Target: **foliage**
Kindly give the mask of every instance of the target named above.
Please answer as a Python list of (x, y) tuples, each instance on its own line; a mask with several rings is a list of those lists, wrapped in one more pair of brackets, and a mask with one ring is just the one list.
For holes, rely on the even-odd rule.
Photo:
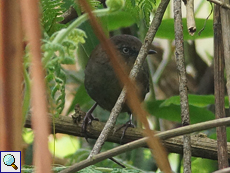
[(199, 158), (192, 158), (192, 163), (194, 166), (192, 168), (192, 172), (197, 172), (208, 173), (216, 171), (216, 170), (218, 167), (217, 161), (207, 159)]
[(63, 20), (63, 17), (61, 16), (66, 9), (62, 7), (64, 3), (65, 2), (59, 1), (55, 1), (41, 0), (42, 16), (42, 21), (41, 21), (43, 28), (48, 35), (52, 35), (55, 32), (63, 28), (63, 25), (59, 24), (59, 22)]
[[(51, 110), (55, 110), (54, 114), (58, 115), (61, 114), (62, 110), (64, 109), (65, 103), (65, 94), (66, 76), (65, 72), (62, 67), (61, 64), (75, 64), (76, 51), (78, 43), (84, 43), (84, 37), (86, 37), (85, 33), (81, 30), (77, 29), (73, 29), (68, 35), (61, 44), (59, 43), (52, 43), (53, 37), (55, 36), (52, 36), (49, 40), (51, 41), (44, 40), (44, 43), (42, 47), (44, 52), (48, 52), (51, 51), (56, 52), (53, 56), (47, 63), (46, 65), (47, 73), (46, 79), (50, 89), (51, 93), (51, 97), (50, 102), (53, 102), (51, 109)], [(58, 34), (58, 32), (54, 34)]]
[[(78, 103), (85, 112), (93, 103), (92, 99), (88, 95), (83, 84), (84, 75), (83, 71), (89, 56), (94, 47), (99, 43), (87, 19), (87, 14), (81, 14), (83, 10), (75, 2), (75, 0), (62, 1), (56, 0), (51, 1), (45, 0), (41, 0), (43, 36), (42, 43), (43, 59), (42, 59), (46, 72), (46, 80), (50, 95), (49, 100), (49, 105), (53, 114), (57, 116), (61, 114), (65, 106), (66, 90), (66, 86), (71, 83), (77, 84), (72, 94), (73, 98), (66, 111), (68, 116), (73, 110), (75, 105)], [(96, 0), (90, 0), (91, 5), (94, 10), (94, 13), (100, 21), (106, 34), (109, 35), (109, 32), (119, 33), (118, 29), (124, 27), (135, 26), (136, 33), (139, 33), (144, 21), (145, 26), (148, 27), (150, 23), (150, 19), (156, 2), (151, 0), (126, 0), (124, 5), (122, 4), (123, 9), (115, 10), (103, 9), (101, 4)], [(114, 168), (114, 164), (107, 160), (102, 163), (86, 168), (79, 172), (143, 172), (152, 168), (149, 163), (154, 165), (154, 161), (149, 158), (150, 154), (144, 148), (143, 151), (137, 150), (123, 155), (119, 157), (120, 161), (128, 165), (127, 169)], [(176, 122), (181, 122), (180, 100), (179, 96), (175, 96), (162, 100), (146, 101), (146, 107), (150, 114), (158, 118), (165, 119)], [(214, 119), (214, 113), (208, 108), (213, 104), (215, 99), (213, 95), (189, 95), (189, 106), (192, 124)], [(64, 158), (71, 164), (86, 159), (89, 153), (89, 149), (85, 149), (81, 148), (80, 143), (85, 143), (77, 139), (72, 140), (75, 142), (78, 140), (77, 144), (76, 151), (72, 148), (65, 146), (69, 144), (66, 138), (56, 143), (65, 148), (65, 153), (71, 153)], [(173, 19), (164, 19), (155, 37), (174, 40), (174, 28)], [(24, 59), (25, 93), (23, 110), (25, 115), (29, 109), (30, 78), (29, 71), (30, 63), (28, 59), (28, 54)], [(208, 20), (204, 31), (198, 36), (191, 37), (188, 33), (184, 26), (184, 40), (194, 40), (213, 37), (212, 20)], [(77, 19), (65, 25), (58, 23), (63, 19), (62, 15), (70, 6), (74, 7), (79, 15)], [(100, 120), (107, 120), (109, 113), (99, 108), (94, 112)], [(79, 68), (78, 72), (74, 71), (66, 70), (63, 65), (77, 64)], [(197, 31), (203, 27), (206, 19), (196, 19)], [(54, 171), (58, 172), (66, 167), (55, 167)], [(28, 141), (30, 141), (31, 134), (23, 136)], [(108, 144), (107, 148), (113, 148), (115, 144)], [(25, 172), (33, 170), (33, 168), (25, 168)], [(199, 161), (193, 160), (194, 166)], [(183, 18), (183, 26), (187, 22)], [(122, 123), (126, 117), (122, 115)], [(138, 168), (132, 167), (132, 165), (137, 165)], [(61, 149), (56, 152), (64, 152)], [(208, 160), (206, 164), (211, 164)], [(61, 153), (56, 155), (63, 156)], [(227, 101), (225, 106), (228, 107)], [(108, 166), (112, 168), (104, 168)]]
[[(68, 7), (73, 6), (79, 10), (79, 7), (72, 1), (65, 2), (59, 1), (51, 1), (41, 0), (41, 5), (43, 13), (42, 18), (42, 24), (44, 31), (44, 35), (42, 47), (44, 54), (43, 62), (47, 72), (46, 78), (48, 86), (50, 90), (51, 95), (50, 99), (50, 104), (51, 112), (57, 116), (61, 113), (64, 108), (65, 102), (65, 94), (66, 76), (65, 72), (62, 67), (62, 64), (74, 64), (79, 43), (84, 44), (88, 33), (85, 33), (83, 30), (75, 28), (88, 21), (86, 15), (83, 15), (78, 19), (68, 26), (59, 24), (59, 22), (64, 19), (61, 15)], [(131, 8), (128, 0), (125, 6), (122, 5), (123, 10), (114, 10), (114, 7), (109, 7), (114, 5), (114, 3), (108, 4), (107, 3), (108, 9), (102, 9), (98, 1), (92, 0), (91, 4), (95, 10), (95, 14), (100, 18), (103, 23), (107, 32), (113, 30), (117, 29), (121, 27), (126, 27), (131, 25), (141, 19), (139, 15), (141, 12), (145, 14), (145, 19), (149, 24), (150, 14), (150, 9), (152, 9), (153, 5), (152, 1), (147, 0), (144, 2), (138, 1), (136, 2), (132, 1), (132, 7), (139, 8), (129, 13), (131, 10)], [(136, 17), (134, 18), (131, 14), (135, 14)], [(71, 111), (73, 107), (73, 103), (70, 110)]]
[(143, 20), (143, 18), (147, 27), (148, 27), (150, 23), (150, 19), (151, 13), (154, 8), (155, 4), (156, 6), (156, 1), (154, 0), (127, 0), (126, 3), (125, 8), (126, 6), (125, 11), (129, 12), (133, 17), (134, 15), (135, 21), (136, 19), (137, 24), (140, 24), (140, 20)]
[[(54, 154), (55, 152), (55, 157), (63, 158), (69, 155), (71, 155), (76, 152), (75, 151), (80, 149), (80, 143), (78, 139), (72, 136), (68, 135), (64, 135), (58, 140), (55, 139), (57, 138), (53, 138), (53, 139), (49, 141), (49, 148), (51, 152), (52, 153)], [(62, 147), (64, 146), (69, 146), (67, 147)], [(58, 134), (57, 137), (58, 139)]]
[[(183, 27), (183, 32), (184, 40), (191, 40), (208, 38), (213, 37), (213, 27), (212, 29), (213, 22), (212, 20), (208, 20), (201, 18), (197, 18), (195, 19), (197, 30), (198, 31), (199, 31), (204, 27), (205, 27), (203, 33), (202, 31), (200, 35), (199, 36), (196, 32), (194, 36), (189, 35), (189, 34), (186, 27)], [(166, 19), (162, 20), (161, 26), (160, 26), (158, 31), (156, 35), (156, 37), (161, 38), (172, 40), (174, 39), (174, 19), (170, 18), (172, 19)], [(186, 20), (184, 17), (182, 21), (183, 26), (186, 26)], [(206, 20), (206, 24), (205, 26), (205, 22)]]
[[(149, 112), (153, 115), (157, 117), (165, 119), (176, 122), (181, 122), (180, 98), (179, 96), (178, 96), (174, 96), (165, 100), (149, 101), (146, 103), (146, 107)], [(210, 110), (209, 111), (209, 106), (215, 103), (215, 99), (214, 95), (189, 95), (188, 100), (189, 98), (189, 104), (190, 118), (191, 124), (193, 124), (206, 121), (215, 119), (215, 117), (214, 113)], [(227, 96), (225, 99), (226, 108), (228, 105)]]

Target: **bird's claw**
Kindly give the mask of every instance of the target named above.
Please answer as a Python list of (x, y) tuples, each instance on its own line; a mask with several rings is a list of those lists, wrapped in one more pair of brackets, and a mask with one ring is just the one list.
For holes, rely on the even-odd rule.
[(92, 112), (87, 112), (84, 118), (82, 125), (82, 130), (81, 131), (84, 135), (86, 140), (88, 141), (87, 132), (87, 125), (91, 124), (89, 125), (91, 125), (93, 120), (99, 121), (99, 119), (94, 117), (91, 113)]
[(135, 128), (135, 126), (132, 122), (132, 120), (127, 121), (125, 124), (124, 124), (115, 130), (115, 132), (116, 132), (123, 128), (124, 126), (124, 129), (122, 133), (121, 139), (120, 140), (120, 144), (122, 144), (122, 141), (125, 135), (125, 133), (129, 126), (130, 127)]
[(88, 123), (86, 123), (91, 125), (93, 120), (98, 121), (99, 121), (99, 119), (95, 117), (92, 115), (91, 114), (91, 118), (88, 118)]
[(97, 105), (97, 103), (95, 103), (86, 114), (83, 120), (81, 132), (84, 134), (85, 138), (87, 141), (88, 143), (87, 136), (87, 125), (92, 123), (93, 120), (99, 121), (99, 119), (94, 117), (92, 114), (92, 113), (96, 107)]

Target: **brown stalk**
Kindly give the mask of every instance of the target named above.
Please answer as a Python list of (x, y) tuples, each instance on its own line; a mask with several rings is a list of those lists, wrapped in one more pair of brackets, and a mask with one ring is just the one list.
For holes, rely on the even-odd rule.
[(34, 145), (34, 159), (33, 159), (36, 171), (37, 173), (51, 172), (51, 157), (50, 153), (48, 149), (48, 136), (50, 133), (49, 128), (47, 103), (45, 82), (44, 73), (42, 64), (41, 59), (41, 32), (40, 28), (39, 7), (39, 2), (35, 0), (31, 1), (32, 0), (21, 0), (21, 5), (22, 17), (26, 35), (28, 39), (30, 51), (31, 59), (31, 69), (30, 67), (32, 80), (31, 92), (32, 120), (32, 126), (35, 134)]
[[(95, 32), (104, 48), (109, 56), (113, 67), (120, 80), (125, 86), (125, 92), (124, 89), (118, 100), (111, 113), (110, 118), (114, 113), (115, 119), (113, 116), (113, 123), (110, 123), (109, 119), (106, 124), (93, 149), (89, 157), (89, 159), (100, 152), (101, 148), (113, 126), (115, 125), (116, 118), (118, 115), (125, 100), (125, 93), (127, 94), (127, 98), (128, 104), (131, 109), (138, 117), (145, 127), (146, 128), (145, 133), (149, 138), (147, 141), (149, 145), (153, 150), (153, 153), (160, 169), (165, 172), (171, 172), (171, 170), (167, 157), (166, 153), (163, 147), (158, 138), (154, 137), (152, 131), (151, 131), (146, 118), (147, 112), (142, 109), (140, 100), (136, 94), (136, 89), (133, 83), (129, 78), (124, 69), (122, 69), (117, 58), (116, 52), (111, 44), (106, 37), (101, 27), (92, 13), (90, 8), (86, 1), (82, 0), (79, 1), (89, 16), (90, 21), (93, 27)], [(147, 51), (146, 54), (147, 56)], [(132, 70), (131, 73), (132, 75)]]
[[(174, 0), (174, 22), (175, 40), (175, 44), (176, 48), (175, 52), (176, 58), (177, 68), (179, 72), (179, 84), (180, 100), (181, 110), (182, 126), (186, 126), (190, 124), (189, 110), (188, 101), (188, 93), (186, 71), (185, 67), (184, 48), (183, 31), (182, 20), (181, 5), (181, 1), (179, 0)], [(184, 135), (184, 146), (183, 150), (184, 170), (185, 173), (191, 173), (191, 142), (190, 135)]]
[(22, 35), (20, 13), (20, 5), (18, 1), (6, 0), (2, 0), (0, 3), (0, 32), (0, 95), (0, 145), (0, 151), (17, 151), (22, 149), (22, 139), (21, 135), (22, 131), (22, 109), (21, 105), (22, 97), (22, 60), (23, 54), (22, 39)]
[[(216, 5), (215, 4), (214, 11), (214, 25), (213, 23), (214, 31), (214, 70), (215, 100), (215, 114), (217, 119), (226, 117), (225, 114), (225, 103), (224, 99), (225, 95), (225, 91), (224, 66), (224, 60), (223, 45), (221, 27), (221, 21), (220, 6)], [(216, 128), (217, 133), (218, 151), (218, 161), (219, 169), (222, 169), (228, 167), (228, 162), (227, 145), (226, 128), (225, 126), (221, 126)]]

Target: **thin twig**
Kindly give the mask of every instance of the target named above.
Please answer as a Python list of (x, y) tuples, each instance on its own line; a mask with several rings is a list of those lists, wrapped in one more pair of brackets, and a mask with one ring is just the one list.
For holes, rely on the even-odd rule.
[[(124, 103), (127, 93), (127, 102), (132, 111), (136, 114), (145, 127), (145, 135), (150, 137), (148, 141), (149, 146), (154, 150), (151, 150), (154, 154), (157, 163), (160, 169), (165, 172), (172, 172), (167, 158), (167, 155), (164, 149), (159, 140), (152, 135), (153, 132), (151, 131), (146, 117), (147, 113), (141, 106), (140, 100), (136, 94), (136, 90), (133, 84), (126, 75), (123, 71), (124, 71), (118, 64), (116, 55), (115, 51), (108, 40), (105, 36), (101, 27), (96, 20), (95, 16), (92, 13), (86, 1), (79, 1), (89, 15), (90, 22), (91, 22), (96, 34), (109, 57), (114, 70), (125, 87), (119, 97), (103, 130), (92, 150), (88, 158), (91, 159), (95, 155), (99, 153), (104, 143), (107, 138), (109, 133), (114, 126), (118, 115), (121, 110), (122, 106)], [(145, 43), (142, 47), (140, 51), (134, 66), (130, 73), (131, 79), (135, 79), (147, 55), (147, 53), (152, 42), (156, 32), (160, 24), (165, 10), (170, 0), (167, 0), (160, 4), (154, 18), (149, 30), (147, 34), (146, 33)]]
[(211, 9), (211, 10), (205, 21), (203, 28), (201, 28), (201, 29), (198, 33), (199, 37), (201, 33), (204, 29), (205, 29), (207, 20), (208, 20), (211, 15), (213, 11), (213, 7), (210, 1)]
[(157, 84), (163, 72), (169, 61), (171, 57), (171, 52), (170, 54), (171, 50), (171, 41), (168, 41), (168, 48), (164, 51), (163, 56), (163, 58), (156, 71), (153, 76), (153, 83), (156, 84)]
[[(82, 0), (78, 2), (81, 3), (82, 7), (84, 8), (88, 15), (93, 28), (100, 41), (102, 46), (106, 52), (109, 56), (112, 66), (115, 72), (118, 76), (121, 82), (127, 86), (129, 85), (128, 90), (129, 92), (129, 89), (131, 93), (131, 89), (135, 94), (135, 90), (133, 87), (130, 80), (122, 67), (119, 62), (119, 56), (117, 56), (116, 52), (112, 44), (108, 40), (105, 35), (101, 27), (92, 13), (90, 8), (87, 2)], [(120, 97), (119, 97), (117, 102), (111, 112), (109, 119), (108, 119), (106, 124), (95, 144), (89, 156), (90, 159), (93, 155), (94, 155), (99, 153), (104, 143), (107, 138), (109, 133), (112, 129), (114, 126), (116, 122), (116, 120), (121, 110), (124, 103), (125, 97), (125, 92), (120, 99)], [(137, 97), (134, 93), (134, 99), (136, 102)]]
[[(189, 125), (190, 123), (189, 111), (188, 100), (187, 81), (185, 64), (184, 51), (183, 29), (182, 23), (181, 0), (174, 0), (174, 25), (175, 37), (175, 41), (176, 51), (175, 49), (176, 58), (177, 68), (179, 72), (179, 85), (180, 99), (181, 111), (182, 125), (185, 126)], [(184, 172), (187, 173), (191, 173), (191, 142), (190, 135), (185, 135), (184, 138), (183, 158), (184, 160)]]

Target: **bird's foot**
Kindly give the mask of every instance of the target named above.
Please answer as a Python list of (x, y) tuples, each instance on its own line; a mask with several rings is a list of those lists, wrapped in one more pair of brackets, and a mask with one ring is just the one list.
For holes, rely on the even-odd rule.
[(85, 136), (85, 138), (88, 142), (87, 133), (86, 129), (87, 131), (87, 125), (92, 123), (93, 120), (99, 121), (99, 119), (94, 117), (92, 114), (92, 113), (96, 107), (97, 105), (97, 103), (95, 103), (86, 114), (83, 120), (82, 127), (82, 132)]
[(120, 138), (120, 142), (122, 145), (122, 141), (125, 135), (125, 133), (129, 126), (130, 127), (134, 128), (136, 126), (132, 123), (132, 119), (131, 119), (117, 129), (114, 131), (116, 132), (124, 127), (124, 129), (122, 133), (121, 140)]
[(92, 124), (93, 119), (94, 120), (99, 121), (99, 119), (94, 117), (91, 113), (92, 112), (88, 111), (85, 116), (82, 124), (82, 132), (85, 136), (85, 138), (88, 142), (87, 131), (87, 126)]

